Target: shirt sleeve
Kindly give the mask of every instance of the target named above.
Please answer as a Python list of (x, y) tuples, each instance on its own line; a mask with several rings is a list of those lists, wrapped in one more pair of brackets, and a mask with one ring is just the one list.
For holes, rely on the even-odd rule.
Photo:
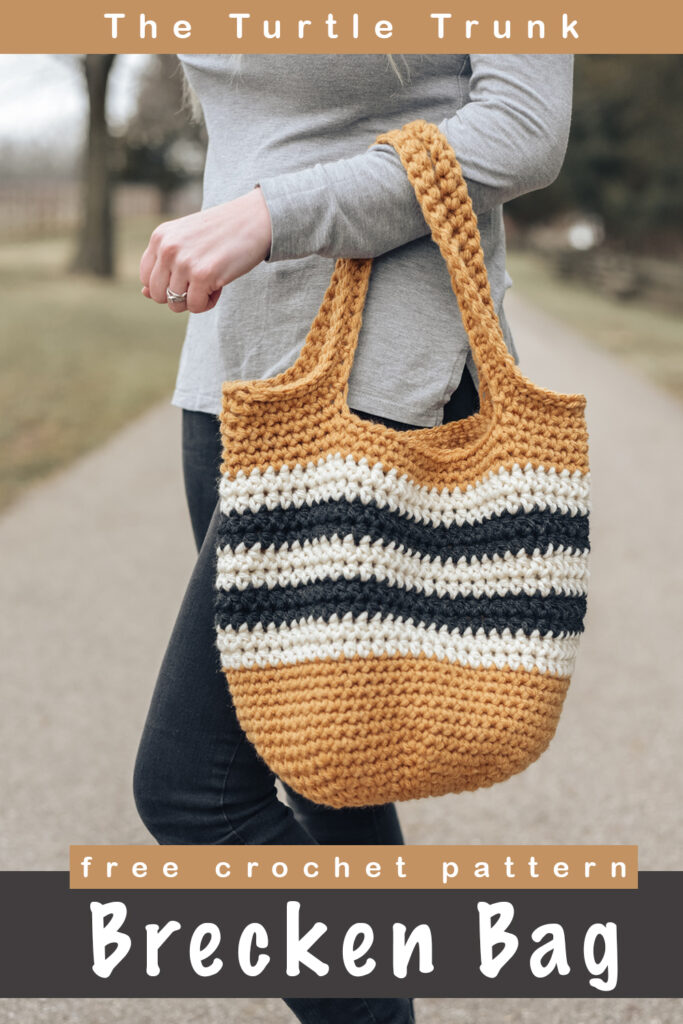
[[(487, 55), (470, 55), (471, 73), (468, 103), (437, 125), (451, 144), (462, 167), (475, 212), (481, 214), (520, 195), (549, 185), (558, 175), (566, 150), (571, 116), (573, 55)], [(371, 258), (429, 233), (422, 211), (396, 151), (389, 144), (379, 144), (348, 158), (258, 180), (271, 218), (272, 244), (266, 263), (318, 254), (326, 257)]]

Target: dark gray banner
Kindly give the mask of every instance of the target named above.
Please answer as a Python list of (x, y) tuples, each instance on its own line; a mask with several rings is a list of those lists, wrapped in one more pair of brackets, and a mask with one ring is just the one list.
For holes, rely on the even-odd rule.
[(0, 877), (0, 997), (308, 996), (561, 997), (683, 997), (680, 927), (683, 889), (683, 872), (640, 872), (638, 890), (448, 891), (161, 891), (69, 891), (67, 872), (1, 872)]

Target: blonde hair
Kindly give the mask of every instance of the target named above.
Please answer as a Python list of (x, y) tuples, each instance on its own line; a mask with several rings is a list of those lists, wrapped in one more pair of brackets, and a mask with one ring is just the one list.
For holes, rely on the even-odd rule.
[[(187, 110), (192, 121), (199, 123), (203, 120), (203, 112), (198, 98), (187, 77), (184, 67), (180, 61), (182, 69), (182, 100), (183, 108)], [(387, 62), (403, 87), (410, 76), (410, 70), (406, 57), (401, 54), (400, 58), (404, 63), (405, 81), (394, 55), (386, 54)], [(233, 54), (234, 64), (234, 74), (239, 71), (244, 54)]]

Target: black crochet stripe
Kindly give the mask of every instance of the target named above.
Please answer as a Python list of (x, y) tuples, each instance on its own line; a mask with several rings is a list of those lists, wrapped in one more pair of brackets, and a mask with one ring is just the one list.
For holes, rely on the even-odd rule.
[(483, 628), (486, 632), (508, 628), (514, 632), (521, 629), (527, 635), (537, 628), (543, 634), (577, 633), (582, 631), (586, 607), (586, 597), (512, 595), (478, 598), (471, 596), (441, 597), (393, 587), (383, 582), (339, 579), (323, 581), (300, 587), (250, 587), (244, 590), (218, 591), (216, 603), (216, 624), (219, 628), (248, 626), (289, 623), (311, 616), (328, 620), (335, 614), (341, 617), (350, 611), (355, 617), (362, 613), (400, 616), (404, 619), (412, 618), (415, 624), (446, 626), (450, 629), (471, 627), (474, 631)]
[(220, 517), (218, 540), (220, 545), (234, 548), (243, 542), (248, 548), (260, 542), (263, 548), (325, 537), (352, 535), (356, 544), (367, 536), (373, 542), (379, 539), (431, 557), (471, 558), (476, 556), (524, 552), (531, 554), (537, 549), (546, 550), (549, 544), (582, 551), (589, 550), (588, 516), (537, 510), (529, 512), (504, 513), (479, 523), (447, 526), (414, 521), (390, 509), (364, 504), (358, 498), (350, 502), (341, 498), (299, 508), (250, 511), (242, 513), (234, 512)]

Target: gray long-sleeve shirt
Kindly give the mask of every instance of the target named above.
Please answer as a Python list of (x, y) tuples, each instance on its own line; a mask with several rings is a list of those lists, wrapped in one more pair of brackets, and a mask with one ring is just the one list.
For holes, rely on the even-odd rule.
[(293, 364), (316, 314), (338, 257), (375, 257), (348, 394), (350, 407), (423, 427), (441, 423), (443, 407), (460, 380), (465, 363), (473, 370), (468, 340), (443, 258), (432, 239), (399, 157), (390, 145), (371, 145), (379, 133), (420, 117), (439, 125), (460, 160), (478, 220), (492, 295), (509, 348), (516, 354), (503, 309), (504, 294), (511, 281), (506, 272), (502, 204), (513, 197), (549, 184), (558, 174), (566, 148), (571, 112), (572, 57), (567, 55), (448, 55), (411, 55), (396, 59), (403, 85), (383, 55), (219, 55), (182, 55), (181, 60), (204, 111), (209, 139), (204, 179), (203, 208), (234, 199), (260, 184), (270, 215), (274, 235), (269, 259), (226, 287), (213, 311), (190, 315), (172, 403), (188, 409), (219, 413), (223, 380), (267, 378)]

